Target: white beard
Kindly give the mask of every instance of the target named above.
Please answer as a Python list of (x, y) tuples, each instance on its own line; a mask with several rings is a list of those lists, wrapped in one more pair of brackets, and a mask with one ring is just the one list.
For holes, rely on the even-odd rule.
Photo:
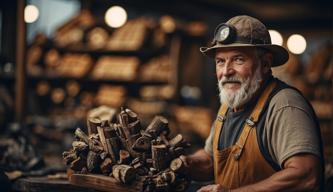
[[(228, 105), (228, 107), (233, 108), (237, 108), (244, 105), (246, 103), (252, 98), (255, 93), (260, 87), (262, 80), (262, 76), (260, 73), (260, 66), (258, 66), (252, 78), (250, 76), (246, 79), (242, 79), (242, 78), (237, 76), (227, 77), (224, 76), (218, 83), (219, 92), (220, 100), (221, 104), (224, 103)], [(232, 93), (228, 93), (223, 86), (223, 83), (227, 81), (237, 81), (241, 83), (241, 87), (236, 91)]]

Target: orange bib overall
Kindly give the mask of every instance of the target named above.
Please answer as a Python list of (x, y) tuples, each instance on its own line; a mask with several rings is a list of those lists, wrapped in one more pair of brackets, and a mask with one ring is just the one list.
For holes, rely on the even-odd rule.
[(254, 183), (264, 179), (276, 172), (261, 154), (257, 140), (256, 124), (258, 120), (260, 113), (264, 107), (265, 103), (273, 89), (276, 85), (276, 81), (272, 81), (266, 88), (261, 95), (249, 118), (247, 119), (243, 129), (236, 143), (236, 144), (222, 150), (218, 150), (218, 143), (220, 134), (222, 130), (223, 124), (228, 107), (224, 103), (220, 108), (218, 116), (215, 123), (215, 128), (213, 144), (214, 169), (215, 183), (231, 189)]

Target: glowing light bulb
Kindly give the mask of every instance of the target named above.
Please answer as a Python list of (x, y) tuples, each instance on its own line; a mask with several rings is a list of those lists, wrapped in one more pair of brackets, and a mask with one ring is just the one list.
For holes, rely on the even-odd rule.
[(307, 42), (306, 44), (306, 40), (302, 35), (296, 34), (294, 34), (290, 36), (287, 41), (287, 46), (290, 51), (291, 52), (295, 54), (300, 54), (304, 52), (306, 48)]
[(282, 36), (278, 31), (274, 30), (269, 30), (269, 33), (271, 38), (272, 44), (274, 44), (282, 46), (283, 44), (283, 40)]
[(112, 6), (106, 11), (105, 16), (104, 18), (107, 25), (114, 28), (118, 28), (122, 26), (126, 23), (127, 19), (127, 14), (124, 8), (123, 8), (119, 6)]
[(28, 5), (25, 7), (24, 14), (24, 19), (26, 23), (32, 23), (36, 21), (38, 19), (39, 15), (39, 11), (37, 7), (33, 5)]

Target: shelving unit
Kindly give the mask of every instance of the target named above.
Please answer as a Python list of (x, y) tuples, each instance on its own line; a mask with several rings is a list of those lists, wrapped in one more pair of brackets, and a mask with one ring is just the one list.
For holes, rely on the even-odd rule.
[[(138, 50), (110, 50), (106, 48), (93, 48), (88, 46), (87, 37), (88, 33), (84, 34), (80, 41), (64, 46), (58, 45), (59, 39), (52, 40), (46, 38), (41, 35), (36, 36), (35, 40), (29, 47), (27, 54), (27, 60), (28, 72), (27, 79), (29, 83), (28, 87), (34, 96), (29, 96), (37, 102), (40, 101), (45, 103), (38, 105), (55, 109), (59, 114), (59, 110), (74, 110), (79, 107), (86, 106), (85, 113), (92, 108), (101, 105), (111, 103), (101, 103), (101, 101), (110, 101), (112, 95), (112, 91), (116, 90), (117, 99), (124, 101), (122, 102), (110, 102), (118, 105), (110, 107), (118, 108), (119, 106), (142, 102), (143, 106), (149, 102), (152, 106), (156, 104), (174, 102), (177, 100), (178, 80), (178, 74), (179, 52), (181, 40), (177, 33), (165, 33), (161, 29), (156, 21), (152, 28), (146, 29), (150, 32), (138, 37), (144, 38), (142, 45)], [(103, 70), (111, 70), (108, 75), (117, 73), (113, 67), (112, 58), (123, 59), (126, 65), (126, 58), (136, 58), (138, 63), (134, 76), (118, 76), (124, 78), (118, 78), (114, 76), (106, 76), (102, 74)], [(77, 59), (82, 59), (79, 55), (84, 55), (85, 59), (89, 58), (89, 64), (85, 64), (87, 69), (81, 74), (71, 75), (70, 71), (63, 74), (59, 73), (59, 66), (67, 64), (61, 60), (65, 57), (76, 57), (68, 62), (81, 62)], [(68, 26), (78, 28), (72, 23), (80, 23), (83, 16), (88, 17), (94, 20), (93, 16), (86, 9), (59, 28), (58, 33), (64, 35), (64, 29), (70, 32), (71, 30)], [(141, 72), (146, 69), (148, 65), (156, 65), (155, 69), (156, 71), (155, 78), (143, 78)], [(162, 71), (157, 70), (159, 65), (169, 65), (167, 79), (156, 79)], [(155, 46), (153, 41), (157, 41), (152, 35), (156, 28), (164, 40), (163, 44)], [(99, 73), (103, 76), (93, 75), (97, 67), (101, 67), (99, 64), (101, 58), (105, 58), (109, 59), (110, 63), (104, 63), (104, 67), (111, 66), (107, 68), (100, 68)], [(73, 81), (77, 89), (77, 94), (71, 94), (66, 86)], [(82, 31), (90, 32), (97, 28), (101, 28), (101, 26), (93, 22), (89, 27), (85, 27)], [(117, 30), (104, 29), (110, 33), (108, 39), (113, 39), (112, 34), (117, 34)], [(71, 106), (67, 106), (66, 100), (72, 100)], [(167, 97), (163, 99), (163, 92), (167, 91)], [(129, 24), (134, 22), (129, 21), (127, 26), (123, 26), (133, 29)], [(82, 100), (89, 100), (88, 107)], [(53, 113), (50, 110), (44, 109), (41, 111)], [(140, 97), (144, 95), (149, 96), (149, 99)], [(34, 111), (30, 111), (28, 115), (34, 115)], [(73, 66), (78, 67), (75, 63), (68, 63)], [(75, 70), (74, 68), (70, 68), (62, 70)], [(158, 57), (163, 57), (167, 59), (162, 60)], [(145, 95), (143, 91), (150, 91)], [(54, 63), (46, 63), (51, 60)], [(162, 90), (162, 94), (157, 92)], [(160, 113), (168, 109), (163, 109)], [(57, 101), (53, 100), (58, 97)], [(53, 116), (50, 114), (43, 114), (48, 115)]]

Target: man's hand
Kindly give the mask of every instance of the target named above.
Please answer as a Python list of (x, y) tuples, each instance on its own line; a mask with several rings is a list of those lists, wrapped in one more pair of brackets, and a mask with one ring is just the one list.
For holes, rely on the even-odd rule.
[(196, 192), (224, 192), (231, 191), (218, 184), (211, 184), (213, 185), (208, 185), (201, 188)]
[(213, 160), (212, 158), (205, 150), (201, 149), (192, 155), (186, 156), (180, 156), (179, 158), (183, 161), (185, 166), (187, 169), (186, 173), (191, 179), (199, 181), (208, 181), (214, 179)]

